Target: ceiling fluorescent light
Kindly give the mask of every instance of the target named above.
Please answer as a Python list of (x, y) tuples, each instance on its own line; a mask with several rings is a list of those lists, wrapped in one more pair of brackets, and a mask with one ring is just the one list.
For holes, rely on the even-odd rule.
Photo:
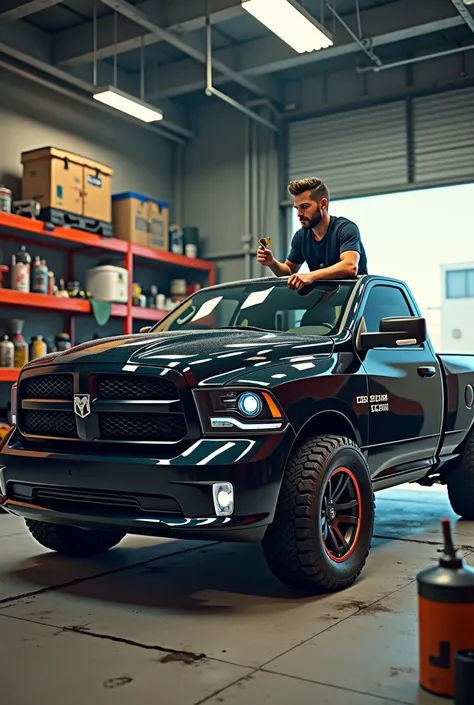
[(241, 6), (274, 33), (293, 48), (296, 52), (301, 53), (316, 51), (333, 45), (332, 35), (308, 12), (295, 0), (241, 0)]
[(145, 122), (149, 123), (163, 119), (163, 113), (158, 109), (112, 86), (105, 86), (94, 90), (93, 98), (111, 107)]

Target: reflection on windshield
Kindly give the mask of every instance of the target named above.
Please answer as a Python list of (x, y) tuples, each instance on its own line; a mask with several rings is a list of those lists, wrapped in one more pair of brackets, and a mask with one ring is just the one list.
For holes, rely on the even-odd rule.
[(347, 282), (334, 284), (326, 282), (314, 284), (299, 292), (288, 289), (286, 282), (281, 282), (276, 279), (275, 284), (266, 282), (224, 286), (220, 289), (198, 291), (190, 298), (175, 309), (164, 319), (153, 328), (153, 332), (170, 331), (214, 330), (224, 328), (253, 329), (302, 335), (330, 335), (337, 331), (354, 284)]

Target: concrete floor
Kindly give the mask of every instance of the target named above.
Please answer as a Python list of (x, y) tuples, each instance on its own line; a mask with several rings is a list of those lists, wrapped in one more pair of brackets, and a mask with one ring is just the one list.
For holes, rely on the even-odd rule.
[(26, 534), (22, 520), (0, 513), (0, 685), (3, 702), (19, 705), (123, 705), (150, 699), (153, 705), (205, 705), (263, 703), (275, 705), (386, 705), (393, 703), (428, 705), (449, 703), (418, 690), (416, 573), (436, 559), (441, 543), (439, 521), (444, 515), (452, 518), (457, 542), (470, 563), (474, 559), (474, 524), (456, 520), (442, 488), (405, 487), (377, 494), (376, 537), (366, 569), (356, 585), (343, 593), (315, 598), (298, 597), (279, 584), (268, 572), (259, 546), (162, 541), (133, 536), (101, 558), (72, 561), (42, 549)]

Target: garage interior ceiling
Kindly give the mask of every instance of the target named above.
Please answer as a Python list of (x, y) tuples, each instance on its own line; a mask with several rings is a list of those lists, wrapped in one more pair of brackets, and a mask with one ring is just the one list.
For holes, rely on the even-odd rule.
[[(349, 69), (355, 73), (377, 72), (451, 53), (462, 53), (474, 49), (474, 6), (458, 0), (302, 0), (301, 5), (334, 36), (334, 46), (311, 53), (298, 54), (242, 8), (240, 0), (69, 0), (3, 0), (0, 12), (0, 66), (91, 104), (94, 86), (108, 84), (163, 110), (164, 118), (159, 124), (142, 126), (176, 142), (184, 143), (193, 138), (192, 107), (216, 95), (276, 126), (298, 114), (298, 105), (285, 105), (285, 86), (287, 82)], [(209, 90), (209, 36), (212, 40), (212, 91)], [(206, 16), (211, 22), (211, 31), (206, 33)]]

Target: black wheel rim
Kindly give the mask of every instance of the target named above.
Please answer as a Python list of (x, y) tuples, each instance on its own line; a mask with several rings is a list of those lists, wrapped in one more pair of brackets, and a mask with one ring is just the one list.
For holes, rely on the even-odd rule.
[(361, 526), (362, 512), (361, 492), (355, 475), (349, 468), (341, 466), (331, 472), (323, 492), (321, 510), (321, 524), (322, 538), (325, 550), (330, 559), (338, 564), (348, 560), (357, 546)]

